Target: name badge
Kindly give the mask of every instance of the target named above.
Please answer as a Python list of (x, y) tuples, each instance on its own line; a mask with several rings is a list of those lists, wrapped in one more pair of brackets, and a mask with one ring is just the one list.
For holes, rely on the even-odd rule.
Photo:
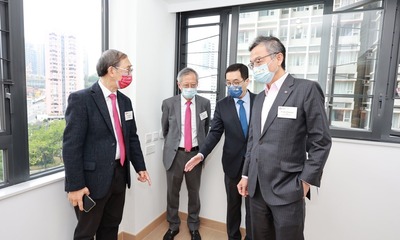
[(208, 117), (207, 111), (203, 111), (205, 112), (200, 113), (200, 120), (204, 120), (205, 119)]
[(133, 119), (133, 111), (126, 111), (125, 114), (125, 121), (128, 121)]
[(278, 109), (278, 113), (277, 117), (279, 118), (296, 119), (297, 117), (297, 107), (291, 107), (283, 106), (279, 106)]

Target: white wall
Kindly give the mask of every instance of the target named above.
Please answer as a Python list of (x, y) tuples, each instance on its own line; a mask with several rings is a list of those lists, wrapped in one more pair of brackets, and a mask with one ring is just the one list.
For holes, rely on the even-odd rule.
[[(398, 239), (400, 235), (399, 221), (400, 211), (400, 189), (395, 184), (400, 182), (400, 160), (396, 157), (400, 155), (400, 148), (398, 144), (392, 144), (334, 139), (332, 150), (324, 172), (321, 188), (318, 193), (313, 189), (313, 200), (307, 202), (306, 233), (307, 240), (352, 240), (356, 239), (371, 240), (381, 239), (390, 240)], [(174, 14), (169, 13), (168, 6), (159, 0), (148, 0), (138, 1), (120, 0), (111, 2), (110, 31), (110, 47), (126, 52), (134, 66), (134, 83), (126, 91), (133, 101), (142, 149), (149, 145), (144, 143), (145, 133), (160, 131), (161, 101), (173, 95), (174, 74), (175, 18)], [(68, 203), (64, 189), (62, 176), (46, 185), (41, 185), (31, 190), (7, 197), (7, 193), (11, 188), (0, 190), (0, 239), (56, 239), (65, 240), (70, 239), (76, 222), (72, 207)], [(166, 199), (165, 171), (162, 164), (161, 153), (162, 140), (158, 140), (152, 143), (156, 145), (156, 153), (146, 156), (146, 163), (154, 184), (150, 187), (132, 179), (134, 185), (127, 193), (126, 205), (121, 230), (134, 234), (139, 232), (159, 215), (165, 211)], [(201, 190), (202, 209), (200, 216), (224, 223), (226, 202), (221, 163), (221, 145), (208, 158), (203, 170)], [(186, 187), (182, 185), (181, 200), (181, 211), (186, 211), (187, 197)]]
[(175, 51), (175, 14), (167, 12), (167, 6), (164, 2), (155, 0), (137, 1), (122, 0), (113, 2), (110, 8), (110, 48), (114, 48), (127, 53), (134, 69), (133, 73), (134, 83), (125, 91), (132, 100), (140, 139), (144, 153), (146, 153), (146, 146), (155, 145), (157, 152), (145, 156), (146, 165), (152, 181), (152, 186), (138, 182), (133, 174), (132, 179), (133, 186), (127, 193), (124, 217), (120, 230), (133, 234), (137, 234), (152, 221), (164, 212), (166, 207), (166, 194), (165, 171), (162, 164), (162, 140), (157, 140), (150, 143), (145, 143), (145, 137), (147, 133), (158, 134), (161, 128), (161, 104), (162, 100), (173, 95)]

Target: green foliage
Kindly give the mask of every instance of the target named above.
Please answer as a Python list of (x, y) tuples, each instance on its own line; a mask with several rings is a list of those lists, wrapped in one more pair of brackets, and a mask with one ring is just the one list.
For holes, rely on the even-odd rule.
[(84, 81), (85, 85), (85, 88), (92, 86), (99, 78), (97, 75), (98, 74), (95, 74), (85, 77)]
[(45, 168), (52, 166), (57, 165), (57, 162), (60, 162), (62, 151), (62, 137), (65, 126), (65, 120), (51, 120), (33, 124), (29, 124), (28, 128), (29, 136), (29, 150), (30, 166), (41, 166)]

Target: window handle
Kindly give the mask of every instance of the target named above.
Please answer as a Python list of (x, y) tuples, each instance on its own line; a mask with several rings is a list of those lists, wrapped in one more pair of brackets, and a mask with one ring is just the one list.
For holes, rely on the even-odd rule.
[(6, 90), (5, 97), (7, 99), (9, 99), (10, 105), (10, 114), (13, 114), (13, 106), (11, 97), (11, 93), (7, 91)]

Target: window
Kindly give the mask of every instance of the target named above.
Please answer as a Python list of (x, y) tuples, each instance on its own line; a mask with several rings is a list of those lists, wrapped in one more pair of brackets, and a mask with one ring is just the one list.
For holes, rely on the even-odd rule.
[[(25, 59), (26, 67), (26, 86), (28, 118), (29, 160), (31, 174), (59, 167), (63, 165), (61, 153), (62, 143), (62, 136), (65, 125), (64, 116), (67, 105), (67, 100), (70, 93), (90, 85), (96, 77), (96, 62), (101, 53), (101, 4), (96, 0), (81, 1), (77, 0), (38, 0), (34, 1), (24, 0), (25, 55), (30, 57)], [(43, 11), (38, 15), (38, 9), (46, 9), (53, 11)], [(74, 16), (69, 15), (74, 11)]]
[(97, 59), (106, 45), (104, 40), (107, 33), (103, 31), (102, 20), (107, 13), (107, 1), (90, 0), (86, 1), (70, 0), (2, 0), (0, 4), (0, 72), (1, 79), (0, 106), (0, 187), (8, 186), (57, 171), (61, 171), (63, 165), (61, 153), (62, 141), (62, 134), (65, 126), (64, 115), (67, 104), (67, 99), (70, 93), (85, 87), (96, 81), (95, 66)]
[[(230, 14), (231, 22), (220, 25), (220, 33), (229, 32), (230, 36), (221, 35), (221, 47), (230, 46), (226, 51), (219, 51), (220, 63), (232, 63), (237, 62), (248, 64), (249, 60), (248, 46), (259, 35), (273, 35), (279, 37), (286, 47), (286, 71), (297, 77), (318, 81), (325, 92), (326, 100), (326, 111), (330, 124), (332, 136), (337, 137), (377, 141), (400, 142), (400, 28), (400, 15), (399, 11), (400, 3), (396, 0), (376, 0), (367, 1), (355, 0), (311, 1), (293, 1), (283, 3), (268, 2), (230, 7), (219, 9), (221, 19), (225, 13)], [(216, 80), (218, 88), (216, 94), (218, 100), (227, 95), (222, 83), (224, 79), (223, 74), (218, 74)], [(257, 93), (265, 89), (262, 84), (251, 81), (249, 87), (251, 91)], [(208, 14), (209, 11), (197, 11), (181, 14), (187, 18)], [(220, 72), (223, 72), (225, 64), (219, 64)]]

